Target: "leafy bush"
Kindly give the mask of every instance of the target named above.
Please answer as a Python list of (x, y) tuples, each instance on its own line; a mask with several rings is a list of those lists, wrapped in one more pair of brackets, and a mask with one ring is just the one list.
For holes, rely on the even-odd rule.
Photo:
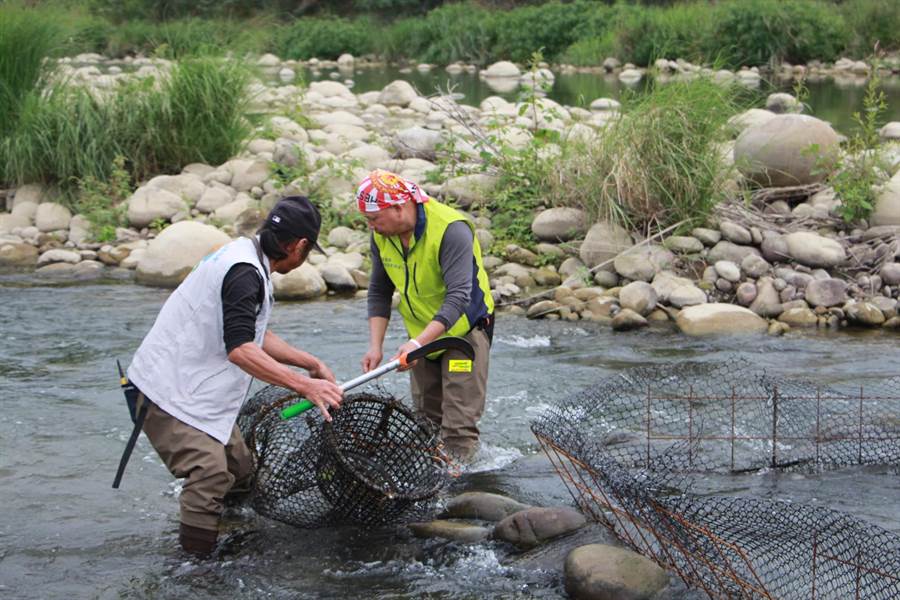
[(900, 10), (895, 0), (846, 0), (840, 6), (842, 14), (852, 33), (849, 49), (857, 56), (861, 56), (871, 53), (876, 44), (883, 50), (900, 50)]
[(493, 50), (496, 39), (498, 14), (469, 3), (447, 5), (430, 12), (424, 18), (400, 20), (384, 29), (384, 35), (379, 37), (379, 51), (390, 58), (408, 57), (427, 62), (446, 64), (461, 61), (477, 64), (484, 64), (494, 58)]
[(615, 54), (621, 60), (649, 66), (656, 58), (684, 58), (690, 60), (699, 60), (704, 58), (700, 42), (709, 36), (713, 16), (709, 7), (702, 4), (687, 4), (664, 9), (650, 9), (620, 6), (612, 26)]
[(593, 4), (581, 1), (565, 4), (556, 1), (538, 6), (528, 6), (501, 14), (496, 31), (496, 42), (493, 48), (494, 59), (500, 58), (514, 61), (527, 62), (535, 49), (542, 48), (545, 56), (552, 61), (576, 40), (576, 31), (592, 10)]
[(332, 18), (303, 18), (280, 30), (276, 44), (276, 54), (283, 58), (292, 59), (306, 59), (314, 57), (328, 59), (335, 59), (343, 53), (350, 53), (357, 56), (370, 53), (374, 50), (373, 40), (377, 35), (378, 29), (368, 19), (344, 20)]
[(104, 181), (90, 175), (78, 181), (78, 192), (72, 207), (75, 212), (86, 217), (91, 225), (91, 232), (95, 240), (100, 242), (113, 241), (116, 237), (115, 228), (127, 225), (125, 201), (132, 191), (130, 176), (125, 169), (125, 157), (119, 155), (114, 159), (108, 180)]

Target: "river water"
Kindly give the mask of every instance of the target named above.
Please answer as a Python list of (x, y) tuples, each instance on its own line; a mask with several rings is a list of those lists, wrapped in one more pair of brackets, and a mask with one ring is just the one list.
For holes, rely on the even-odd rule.
[[(116, 380), (115, 359), (127, 364), (169, 292), (126, 284), (48, 286), (25, 275), (0, 275), (0, 495), (0, 598), (344, 598), (354, 596), (385, 598), (564, 598), (558, 572), (520, 567), (506, 547), (493, 543), (474, 546), (416, 539), (403, 530), (362, 531), (351, 528), (304, 531), (254, 517), (248, 510), (230, 519), (232, 531), (221, 560), (198, 564), (185, 562), (177, 549), (177, 485), (142, 435), (119, 491), (109, 487), (131, 425)], [(894, 333), (791, 334), (784, 337), (693, 339), (665, 330), (615, 334), (606, 327), (505, 317), (498, 319), (483, 432), (483, 445), (474, 468), (454, 482), (453, 489), (499, 492), (538, 505), (573, 505), (564, 487), (539, 454), (528, 423), (550, 403), (623, 369), (688, 359), (716, 362), (737, 355), (785, 376), (862, 384), (895, 374), (900, 353)], [(818, 475), (763, 473), (720, 478), (705, 485), (723, 493), (783, 499), (840, 509), (900, 534), (900, 477), (883, 468), (855, 468)], [(271, 327), (289, 341), (328, 361), (340, 381), (356, 376), (367, 339), (364, 300), (334, 299), (326, 302), (278, 304)], [(406, 394), (406, 376), (394, 373), (380, 381), (388, 392)], [(395, 319), (388, 335), (388, 349), (404, 341)]]

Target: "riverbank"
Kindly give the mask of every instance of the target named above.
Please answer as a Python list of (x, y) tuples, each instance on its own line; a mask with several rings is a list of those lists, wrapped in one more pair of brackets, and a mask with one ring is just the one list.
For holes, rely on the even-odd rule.
[[(371, 168), (387, 168), (421, 184), (434, 196), (471, 213), (491, 277), (492, 292), (502, 309), (536, 318), (598, 321), (619, 331), (668, 322), (691, 334), (740, 331), (782, 333), (792, 327), (900, 326), (896, 307), (900, 282), (897, 235), (900, 228), (899, 123), (882, 126), (879, 167), (883, 182), (871, 218), (847, 226), (838, 216), (846, 208), (826, 179), (826, 162), (856, 160), (840, 147), (840, 137), (826, 122), (798, 113), (803, 107), (792, 95), (772, 94), (765, 105), (734, 115), (699, 142), (714, 151), (716, 170), (722, 158), (724, 179), (712, 187), (689, 191), (701, 195), (723, 192), (725, 198), (698, 227), (649, 228), (650, 238), (597, 215), (589, 206), (561, 205), (558, 198), (532, 197), (523, 206), (521, 193), (533, 193), (534, 182), (509, 181), (507, 173), (479, 165), (487, 139), (529, 161), (511, 165), (549, 165), (552, 158), (590, 149), (619, 134), (629, 115), (613, 99), (597, 98), (586, 109), (560, 105), (534, 94), (517, 104), (492, 96), (476, 107), (458, 105), (450, 97), (422, 97), (406, 81), (395, 81), (380, 91), (355, 94), (344, 83), (318, 80), (309, 86), (253, 84), (253, 109), (265, 116), (239, 155), (221, 164), (190, 164), (179, 175), (154, 176), (129, 193), (121, 205), (128, 225), (108, 231), (110, 242), (96, 242), (96, 225), (83, 215), (73, 215), (53, 187), (26, 185), (5, 192), (8, 214), (0, 215), (0, 266), (35, 270), (38, 277), (58, 281), (122, 278), (149, 285), (174, 287), (203, 255), (236, 236), (251, 234), (277, 198), (286, 193), (309, 193), (324, 209), (328, 250), (290, 275), (274, 279), (280, 299), (313, 299), (329, 294), (366, 293), (368, 241), (351, 201), (354, 188)], [(108, 90), (122, 80), (144, 77), (165, 78), (174, 63), (159, 59), (141, 61), (136, 72), (114, 72), (97, 57), (82, 57), (61, 63), (62, 72), (88, 90)], [(682, 60), (656, 67), (671, 70), (672, 85), (716, 80), (712, 90), (757, 76), (755, 71), (711, 72)], [(554, 73), (538, 66), (524, 73), (513, 63), (497, 63), (482, 72), (485, 79), (537, 85)], [(292, 65), (268, 55), (258, 65), (280, 75)], [(631, 187), (647, 174), (630, 174)], [(626, 68), (613, 71), (620, 78), (631, 76)], [(104, 69), (82, 66), (91, 59)]]

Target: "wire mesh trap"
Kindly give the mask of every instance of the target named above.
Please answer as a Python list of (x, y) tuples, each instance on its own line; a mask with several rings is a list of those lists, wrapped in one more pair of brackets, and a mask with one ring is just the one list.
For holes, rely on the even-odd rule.
[(691, 492), (696, 472), (736, 473), (761, 469), (817, 471), (854, 465), (900, 465), (900, 379), (894, 378), (861, 389), (822, 388), (807, 383), (777, 379), (738, 360), (715, 364), (692, 363), (638, 369), (610, 378), (555, 404), (532, 424), (532, 430), (581, 510), (596, 520), (605, 523), (625, 544), (678, 574), (687, 584), (704, 591), (710, 598), (850, 598), (881, 599), (900, 598), (900, 536), (850, 515), (820, 507), (758, 498), (711, 495)]
[(343, 523), (376, 526), (420, 518), (431, 511), (437, 495), (447, 482), (447, 472), (436, 431), (397, 400), (363, 393), (346, 396), (340, 409), (332, 412), (333, 422), (325, 422), (319, 411), (310, 411), (301, 417), (285, 420), (279, 416), (280, 409), (297, 401), (298, 397), (287, 389), (271, 386), (262, 390), (246, 402), (237, 422), (254, 458), (256, 476), (250, 505), (261, 515), (297, 526), (310, 528)]

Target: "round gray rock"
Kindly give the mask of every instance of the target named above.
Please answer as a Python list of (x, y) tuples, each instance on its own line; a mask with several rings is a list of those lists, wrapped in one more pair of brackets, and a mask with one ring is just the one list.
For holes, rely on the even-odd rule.
[(39, 205), (38, 204), (34, 219), (35, 225), (39, 231), (44, 232), (53, 231), (63, 229), (68, 229), (72, 215), (68, 208), (58, 203), (47, 202)]
[(624, 309), (629, 309), (642, 316), (647, 316), (656, 307), (657, 301), (657, 293), (650, 284), (643, 281), (635, 281), (623, 287), (619, 292), (619, 302)]
[(649, 245), (632, 248), (616, 256), (613, 264), (616, 272), (623, 277), (633, 280), (652, 281), (656, 273), (669, 269), (675, 260), (673, 253), (660, 246)]
[(275, 298), (281, 300), (303, 300), (316, 298), (326, 293), (327, 285), (318, 270), (308, 263), (304, 264), (285, 275), (273, 273), (272, 278)]
[(532, 231), (539, 240), (546, 241), (567, 241), (583, 235), (586, 231), (586, 215), (581, 209), (567, 207), (559, 207), (545, 210), (538, 214), (531, 226)]
[(838, 279), (828, 279), (826, 280), (814, 280), (807, 285), (805, 293), (805, 299), (812, 307), (830, 307), (844, 304), (848, 299), (846, 282)]
[(645, 317), (632, 310), (627, 308), (622, 308), (612, 319), (611, 325), (613, 330), (618, 331), (628, 331), (647, 326), (648, 322)]
[(601, 544), (591, 544), (574, 549), (566, 558), (564, 567), (565, 581), (565, 590), (570, 597), (576, 600), (652, 600), (667, 586), (669, 578), (666, 572), (651, 560), (627, 549)]
[(812, 267), (832, 267), (837, 266), (844, 262), (847, 257), (845, 249), (839, 242), (808, 231), (801, 231), (787, 234), (783, 237), (787, 244), (788, 252), (791, 258), (804, 265)]
[(768, 323), (758, 315), (746, 308), (724, 303), (710, 303), (685, 308), (679, 312), (676, 322), (680, 330), (689, 335), (698, 336), (716, 334), (734, 334), (765, 333), (768, 328)]
[[(584, 240), (580, 246), (579, 253), (582, 262), (590, 268), (592, 268), (613, 258), (620, 253), (633, 245), (630, 234), (625, 229), (618, 225), (606, 222), (598, 222), (589, 229)], [(611, 263), (602, 268), (607, 271), (615, 271)]]
[(214, 227), (191, 221), (181, 221), (163, 230), (156, 238), (151, 241), (136, 270), (136, 281), (142, 284), (161, 287), (176, 287), (190, 272), (203, 257), (225, 244), (231, 241), (227, 235)]

